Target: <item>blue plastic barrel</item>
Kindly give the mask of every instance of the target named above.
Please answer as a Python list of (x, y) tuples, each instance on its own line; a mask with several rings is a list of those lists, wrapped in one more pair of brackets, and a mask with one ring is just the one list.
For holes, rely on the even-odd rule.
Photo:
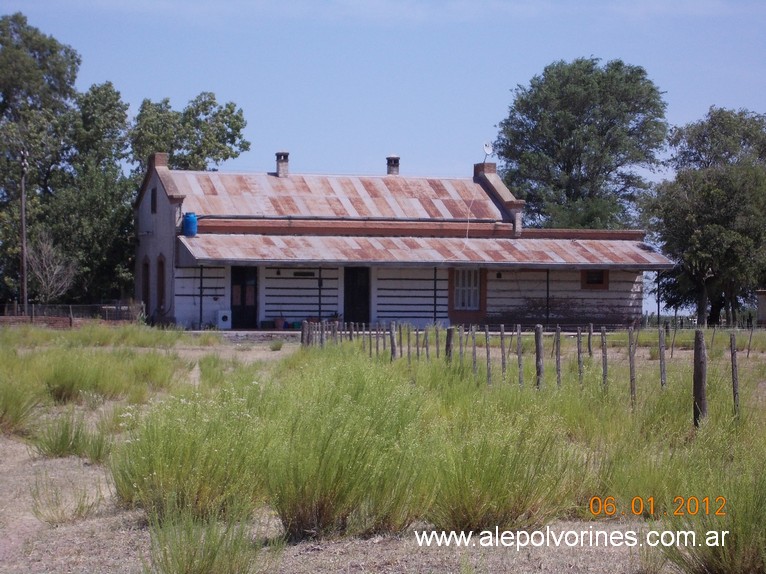
[(182, 229), (183, 235), (188, 237), (192, 237), (196, 236), (198, 227), (197, 218), (196, 214), (190, 212), (184, 214), (183, 218)]

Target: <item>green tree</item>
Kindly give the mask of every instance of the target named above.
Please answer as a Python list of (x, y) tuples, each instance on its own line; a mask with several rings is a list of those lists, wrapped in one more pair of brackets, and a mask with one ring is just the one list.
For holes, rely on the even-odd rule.
[(31, 230), (40, 211), (39, 206), (51, 192), (62, 172), (70, 146), (68, 140), (68, 118), (76, 96), (75, 81), (81, 58), (71, 47), (62, 44), (29, 24), (22, 13), (0, 17), (0, 278), (0, 300), (13, 298), (17, 293), (20, 264), (19, 231), (19, 212), (18, 207), (21, 176), (19, 157), (22, 150), (29, 151), (29, 169), (26, 180), (28, 203), (28, 223)]
[(667, 131), (664, 115), (666, 106), (659, 90), (648, 77), (644, 69), (615, 60), (600, 66), (597, 58), (581, 58), (570, 62), (558, 61), (546, 67), (542, 75), (533, 77), (529, 86), (518, 86), (507, 118), (499, 124), (500, 131), (495, 146), (498, 157), (505, 163), (502, 167), (506, 183), (516, 196), (527, 200), (527, 223), (536, 226), (559, 227), (615, 228), (630, 224), (634, 219), (636, 198), (649, 186), (636, 168), (650, 168), (658, 164), (657, 153), (662, 148)]
[(712, 107), (704, 119), (672, 130), (669, 139), (673, 154), (668, 164), (678, 170), (674, 180), (659, 183), (645, 205), (646, 223), (655, 233), (665, 253), (676, 262), (676, 268), (663, 280), (663, 292), (668, 303), (679, 305), (692, 303), (696, 305), (698, 322), (702, 325), (707, 323), (709, 307), (711, 321), (718, 324), (721, 308), (726, 308), (728, 321), (734, 321), (739, 301), (763, 281), (766, 268), (766, 117), (744, 110), (736, 111)]
[(156, 104), (147, 99), (143, 101), (130, 134), (132, 157), (138, 173), (145, 172), (147, 158), (154, 152), (169, 152), (169, 166), (174, 169), (201, 170), (215, 169), (222, 161), (238, 157), (241, 152), (249, 150), (250, 142), (245, 139), (242, 133), (246, 125), (243, 112), (231, 102), (222, 105), (218, 104), (214, 93), (204, 92), (195, 97), (181, 112), (173, 110), (167, 98)]
[(69, 297), (71, 301), (86, 303), (121, 298), (132, 291), (132, 283), (134, 244), (134, 228), (132, 202), (135, 195), (135, 185), (122, 172), (119, 163), (100, 164), (95, 156), (75, 165), (72, 182), (58, 190), (44, 208), (46, 226), (57, 247), (66, 258), (73, 262), (77, 271)]
[(0, 118), (12, 121), (19, 121), (23, 112), (27, 110), (42, 110), (59, 111), (67, 108), (76, 94), (75, 81), (81, 59), (76, 51), (68, 46), (61, 44), (53, 38), (28, 25), (26, 17), (20, 13), (11, 15), (0, 18)]
[(703, 169), (712, 167), (736, 164), (742, 161), (766, 161), (766, 116), (746, 110), (732, 110), (713, 106), (709, 110), (705, 118), (682, 127), (672, 128), (668, 139), (673, 155), (667, 164), (677, 170), (692, 169)]
[(72, 124), (75, 155), (71, 162), (93, 161), (100, 166), (109, 166), (122, 162), (128, 156), (128, 104), (122, 101), (121, 95), (110, 82), (91, 86), (87, 92), (77, 95), (77, 111)]
[[(29, 167), (26, 183), (28, 206), (27, 224), (30, 240), (48, 233), (61, 260), (71, 262), (77, 272), (68, 299), (87, 303), (120, 297), (131, 290), (134, 246), (132, 202), (149, 154), (160, 151), (171, 152), (171, 168), (208, 170), (250, 148), (242, 133), (246, 125), (243, 112), (230, 102), (220, 106), (213, 93), (202, 92), (181, 111), (173, 111), (167, 98), (155, 104), (145, 99), (132, 125), (127, 118), (128, 107), (110, 81), (94, 85), (82, 94), (74, 87), (81, 58), (76, 51), (29, 25), (22, 13), (0, 18), (0, 301), (16, 298), (20, 273), (19, 198), (21, 171), (18, 158), (21, 150), (29, 151)], [(124, 174), (125, 163), (135, 162), (137, 168), (129, 177)], [(37, 298), (53, 296), (39, 288)]]

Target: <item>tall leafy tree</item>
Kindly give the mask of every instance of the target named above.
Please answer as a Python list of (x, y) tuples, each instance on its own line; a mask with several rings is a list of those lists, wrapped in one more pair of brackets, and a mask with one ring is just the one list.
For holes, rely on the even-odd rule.
[[(171, 166), (182, 169), (210, 169), (250, 148), (242, 133), (246, 124), (242, 110), (230, 102), (220, 105), (212, 92), (203, 92), (180, 111), (173, 110), (167, 98), (157, 103), (144, 100), (133, 123), (128, 120), (128, 107), (110, 81), (94, 85), (82, 94), (74, 87), (81, 59), (76, 51), (29, 25), (24, 14), (0, 17), (0, 301), (17, 297), (19, 270), (19, 200), (20, 178), (19, 151), (29, 151), (29, 168), (26, 180), (30, 244), (47, 234), (55, 247), (57, 260), (77, 270), (67, 300), (89, 302), (115, 298), (128, 293), (132, 285), (133, 231), (132, 200), (149, 154), (159, 151), (171, 152)], [(134, 162), (137, 167), (129, 178), (124, 173), (125, 165)], [(38, 289), (38, 297), (52, 298), (51, 292)]]
[(671, 130), (668, 140), (673, 154), (668, 164), (677, 170), (699, 169), (736, 164), (745, 161), (766, 162), (766, 116), (747, 110), (734, 110), (712, 106), (704, 119)]
[(668, 130), (664, 117), (666, 105), (658, 88), (648, 77), (643, 68), (626, 64), (620, 60), (611, 61), (602, 66), (598, 58), (581, 58), (570, 62), (558, 61), (547, 66), (542, 74), (533, 78), (528, 86), (518, 86), (507, 118), (499, 124), (500, 131), (495, 146), (498, 156), (503, 162), (504, 179), (516, 196), (527, 200), (527, 223), (536, 226), (565, 227), (616, 228), (632, 223), (635, 215), (635, 199), (649, 186), (637, 169), (654, 167)]
[(726, 307), (728, 321), (734, 321), (739, 299), (745, 296), (763, 280), (766, 270), (766, 117), (748, 111), (711, 108), (704, 119), (672, 130), (669, 140), (673, 151), (669, 164), (678, 170), (675, 179), (658, 185), (646, 203), (645, 216), (663, 249), (676, 263), (675, 269), (663, 281), (663, 290), (668, 301), (677, 305), (690, 304), (696, 305), (698, 324), (707, 324), (709, 308), (712, 322), (718, 323), (721, 309)]
[(0, 278), (0, 300), (13, 298), (17, 294), (20, 263), (18, 202), (21, 184), (20, 153), (23, 149), (29, 152), (29, 168), (26, 179), (28, 202), (28, 222), (32, 228), (40, 211), (39, 206), (52, 191), (65, 166), (70, 146), (68, 138), (70, 113), (76, 96), (75, 81), (81, 59), (76, 51), (29, 25), (23, 13), (0, 17)]
[(91, 86), (89, 90), (77, 96), (77, 110), (72, 125), (75, 154), (71, 162), (76, 163), (92, 159), (97, 165), (105, 167), (122, 162), (128, 155), (128, 104), (123, 101), (120, 94), (110, 82)]
[(0, 18), (0, 118), (12, 121), (19, 121), (26, 110), (49, 110), (55, 112), (67, 108), (76, 93), (75, 81), (81, 59), (74, 49), (60, 43), (52, 37), (29, 25), (25, 16), (20, 13), (11, 15)]
[(132, 181), (122, 173), (121, 167), (118, 163), (100, 164), (96, 157), (89, 157), (74, 166), (72, 182), (58, 190), (53, 198), (45, 205), (46, 227), (59, 249), (75, 266), (77, 271), (69, 297), (71, 301), (87, 303), (120, 298), (131, 292), (134, 248), (134, 233), (132, 201), (135, 195), (135, 187)]
[(46, 231), (55, 242), (62, 255), (70, 261), (76, 270), (69, 299), (78, 302), (90, 302), (120, 298), (130, 290), (132, 284), (133, 226), (132, 200), (135, 194), (135, 183), (123, 173), (122, 164), (128, 153), (128, 107), (112, 84), (108, 82), (91, 86), (88, 91), (77, 96), (76, 107), (70, 117), (70, 137), (73, 148), (68, 165), (67, 178), (61, 181), (56, 191), (44, 205)]
[(214, 169), (223, 161), (237, 157), (241, 152), (249, 150), (251, 143), (244, 138), (243, 133), (246, 123), (242, 109), (238, 109), (234, 103), (219, 104), (212, 92), (202, 92), (181, 111), (173, 110), (167, 98), (155, 104), (149, 100), (143, 101), (130, 134), (132, 149), (132, 159), (140, 173), (146, 169), (146, 160), (153, 152), (169, 152), (169, 164), (172, 169), (205, 170)]

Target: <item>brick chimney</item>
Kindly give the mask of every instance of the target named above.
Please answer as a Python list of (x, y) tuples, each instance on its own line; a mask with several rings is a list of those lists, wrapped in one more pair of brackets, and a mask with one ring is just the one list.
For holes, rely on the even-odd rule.
[(496, 174), (497, 170), (496, 163), (489, 163), (486, 162), (474, 164), (474, 178), (476, 178), (480, 175), (487, 174)]
[(399, 170), (400, 158), (399, 156), (391, 155), (386, 158), (387, 162), (387, 175), (399, 175)]
[(276, 152), (276, 175), (279, 177), (287, 177), (289, 174), (288, 166), (289, 160), (288, 162), (289, 153), (285, 151)]
[(492, 197), (503, 205), (507, 211), (507, 216), (503, 219), (508, 219), (514, 224), (514, 236), (519, 237), (522, 232), (522, 215), (526, 201), (517, 199), (506, 186), (498, 174), (496, 164), (484, 162), (485, 163), (474, 164), (474, 181), (480, 184), (485, 191)]
[(168, 167), (168, 153), (158, 153), (150, 154), (148, 164), (149, 170), (157, 167)]

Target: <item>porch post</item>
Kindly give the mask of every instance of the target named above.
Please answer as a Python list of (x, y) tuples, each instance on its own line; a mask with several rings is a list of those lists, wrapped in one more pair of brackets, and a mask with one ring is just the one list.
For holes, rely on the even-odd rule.
[(203, 326), (202, 327), (203, 315), (203, 267), (204, 266), (200, 265), (199, 290), (199, 297), (200, 301), (199, 310), (199, 330), (202, 330)]
[(546, 269), (546, 328), (550, 321), (550, 269)]
[(438, 268), (434, 267), (433, 272), (433, 319), (435, 325), (437, 321), (437, 269)]
[(322, 269), (320, 266), (318, 269), (318, 314), (320, 322), (322, 321), (322, 289), (323, 285), (322, 274)]

